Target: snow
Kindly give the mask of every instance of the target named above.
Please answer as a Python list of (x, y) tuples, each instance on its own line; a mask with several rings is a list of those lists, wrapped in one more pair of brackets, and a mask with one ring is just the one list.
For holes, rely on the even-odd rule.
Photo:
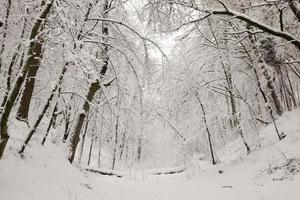
[[(286, 114), (277, 120), (278, 126), (288, 136), (279, 142), (272, 124), (261, 130), (262, 147), (255, 150), (247, 157), (241, 155), (242, 149), (238, 148), (239, 140), (234, 141), (226, 146), (224, 150), (217, 152), (222, 163), (212, 166), (206, 161), (199, 161), (199, 166), (189, 167), (182, 173), (166, 175), (153, 175), (148, 172), (132, 172), (121, 178), (113, 176), (105, 176), (95, 173), (88, 172), (84, 169), (70, 164), (66, 157), (66, 147), (50, 143), (43, 147), (35, 144), (28, 147), (25, 157), (21, 158), (11, 149), (0, 162), (0, 193), (1, 200), (17, 200), (21, 199), (30, 200), (102, 200), (167, 200), (198, 199), (215, 200), (219, 199), (230, 200), (283, 200), (300, 200), (300, 176), (297, 170), (300, 170), (300, 147), (300, 109)], [(291, 171), (292, 165), (284, 167), (288, 159), (293, 159), (296, 171)], [(168, 169), (161, 169), (165, 171), (182, 168), (181, 166)], [(149, 172), (156, 172), (160, 170), (153, 170)]]

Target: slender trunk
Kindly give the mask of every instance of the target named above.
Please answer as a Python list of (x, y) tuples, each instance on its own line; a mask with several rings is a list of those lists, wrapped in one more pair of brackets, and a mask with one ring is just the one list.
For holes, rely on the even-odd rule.
[(266, 85), (270, 93), (271, 98), (273, 101), (276, 112), (280, 117), (283, 113), (283, 109), (281, 103), (281, 101), (278, 95), (274, 85), (275, 78), (272, 78), (269, 74), (264, 63), (261, 63), (260, 67), (262, 70), (264, 76), (267, 81), (267, 83)]
[[(65, 111), (65, 128), (63, 138), (63, 142), (64, 144), (67, 140), (69, 135), (70, 130), (69, 128), (71, 121), (70, 123), (71, 111), (71, 107), (72, 106), (68, 105)], [(72, 96), (71, 99), (72, 101)]]
[(143, 134), (139, 135), (138, 142), (137, 157), (137, 161), (141, 161), (142, 149), (142, 135)]
[(117, 116), (115, 130), (115, 138), (114, 145), (113, 156), (112, 169), (113, 171), (115, 167), (116, 157), (117, 149), (118, 137), (119, 121), (119, 116)]
[(85, 140), (88, 128), (89, 120), (88, 118), (86, 121), (84, 132), (82, 135), (81, 147), (80, 148), (79, 163), (81, 163), (83, 151), (84, 149)]
[(17, 78), (16, 79), (15, 84), (10, 93), (5, 104), (1, 118), (0, 125), (1, 130), (0, 136), (1, 134), (0, 149), (0, 159), (1, 159), (7, 143), (9, 139), (8, 130), (8, 120), (13, 106), (22, 86), (26, 75), (30, 66), (35, 62), (35, 58), (34, 56), (36, 51), (35, 46), (35, 39), (38, 34), (39, 34), (39, 30), (42, 24), (43, 20), (45, 20), (53, 4), (54, 0), (52, 0), (47, 4), (45, 9), (38, 18), (31, 31), (30, 39), (31, 41), (29, 46), (29, 50), (28, 50), (26, 63), (22, 66), (21, 71)]
[(275, 130), (279, 139), (280, 140), (284, 138), (285, 136), (284, 134), (279, 132), (275, 119), (272, 108), (271, 107), (266, 96), (266, 95), (262, 89), (260, 81), (258, 75), (256, 68), (252, 68), (254, 69), (254, 73), (257, 81), (257, 85), (259, 89), (260, 93), (261, 93), (264, 100), (266, 106), (266, 110), (269, 114), (271, 118), (275, 128)]
[(93, 133), (91, 140), (91, 142), (89, 152), (88, 159), (88, 163), (87, 163), (89, 167), (91, 160), (92, 154), (94, 139), (95, 135)]
[[(20, 53), (21, 53), (22, 42), (21, 44), (21, 41), (18, 45), (18, 46), (12, 57), (11, 61), (8, 67), (7, 77), (6, 84), (7, 86), (5, 95), (1, 104), (1, 106), (2, 108), (5, 104), (11, 88), (11, 81), (13, 72), (13, 68), (16, 63)], [(22, 30), (21, 37), (20, 39), (22, 40), (24, 37), (27, 24), (27, 19), (25, 19)], [(23, 56), (20, 57), (22, 58), (20, 64), (21, 66), (22, 64)], [(22, 54), (24, 55), (24, 51)]]
[(297, 106), (295, 95), (294, 89), (292, 85), (292, 83), (290, 79), (289, 73), (287, 68), (285, 68), (286, 72), (286, 74), (289, 86), (289, 89), (286, 89), (289, 91), (290, 90), (289, 94), (290, 94), (292, 105), (293, 108), (296, 108)]
[[(90, 108), (90, 104), (89, 104), (93, 99), (95, 94), (100, 87), (100, 85), (99, 80), (96, 80), (90, 85), (88, 94), (85, 102), (83, 106), (83, 112), (82, 112), (76, 117), (75, 124), (73, 131), (71, 132), (70, 139), (70, 143), (68, 159), (71, 163), (73, 163), (76, 151), (77, 146), (80, 138), (79, 137), (86, 114), (89, 110)], [(108, 66), (108, 59), (109, 59), (107, 54), (108, 52), (108, 46), (107, 44), (103, 44), (103, 48), (101, 51), (101, 57), (100, 59), (102, 60), (103, 64), (100, 71), (101, 76), (105, 76)], [(108, 22), (103, 21), (102, 24), (102, 34), (104, 38), (104, 42), (106, 42), (106, 37), (108, 37)], [(108, 0), (105, 0), (103, 8), (103, 15), (102, 13), (103, 18), (107, 18), (108, 16), (109, 5), (110, 5)]]
[(80, 139), (80, 134), (83, 124), (83, 123), (90, 108), (90, 103), (93, 99), (95, 94), (100, 87), (98, 80), (90, 84), (89, 91), (86, 97), (86, 101), (84, 103), (82, 112), (80, 113), (76, 119), (74, 128), (72, 131), (69, 140), (70, 138), (69, 154), (68, 158), (71, 164), (72, 163), (73, 163), (77, 147), (78, 144)]
[(22, 155), (27, 145), (34, 134), (36, 130), (44, 116), (48, 109), (53, 99), (56, 92), (61, 85), (63, 80), (64, 75), (67, 69), (67, 65), (64, 65), (63, 69), (60, 75), (59, 79), (57, 83), (51, 92), (51, 93), (48, 99), (46, 104), (44, 105), (43, 109), (35, 123), (33, 127), (28, 134), (24, 143), (21, 148), (21, 149), (18, 153)]
[(122, 139), (122, 142), (119, 148), (120, 150), (119, 160), (121, 160), (124, 150), (126, 139), (126, 131), (124, 131)]
[(41, 145), (44, 145), (48, 136), (49, 133), (52, 125), (54, 122), (55, 116), (58, 109), (58, 103), (56, 103), (52, 113), (50, 121), (47, 128), (46, 133), (41, 143)]
[(298, 20), (299, 22), (300, 20), (300, 1), (298, 0), (288, 0), (289, 7), (290, 7), (293, 12), (295, 16)]
[[(100, 168), (101, 160), (101, 135), (100, 133), (98, 138), (99, 140), (98, 158), (98, 168)], [(102, 134), (103, 129), (103, 125), (104, 121), (103, 119), (101, 122), (101, 132)]]
[(208, 138), (210, 152), (212, 160), (212, 164), (215, 165), (217, 163), (215, 159), (214, 154), (211, 138), (211, 136), (208, 126), (206, 118), (206, 113), (203, 105), (201, 101), (199, 95), (198, 97), (198, 93), (196, 93), (196, 96), (200, 105), (202, 112), (203, 116), (203, 120), (205, 125)]
[(248, 154), (249, 154), (251, 150), (250, 147), (246, 141), (244, 137), (244, 135), (242, 129), (240, 125), (240, 121), (238, 116), (237, 113), (236, 100), (235, 96), (233, 92), (233, 87), (232, 76), (230, 70), (230, 68), (228, 69), (227, 70), (224, 64), (225, 63), (221, 63), (223, 68), (225, 77), (227, 82), (227, 88), (229, 95), (231, 107), (231, 116), (232, 114), (231, 123), (232, 127), (235, 133), (236, 133), (241, 136), (242, 141), (245, 146), (247, 153)]
[(98, 165), (98, 168), (100, 168), (101, 160), (101, 140), (100, 136), (98, 137), (99, 143), (98, 156), (98, 163), (97, 161)]
[(4, 51), (5, 49), (6, 38), (7, 34), (8, 26), (8, 19), (10, 14), (11, 4), (11, 0), (7, 0), (7, 7), (4, 23), (3, 33), (1, 49), (0, 50), (0, 71), (1, 73), (2, 65), (3, 59), (2, 61)]

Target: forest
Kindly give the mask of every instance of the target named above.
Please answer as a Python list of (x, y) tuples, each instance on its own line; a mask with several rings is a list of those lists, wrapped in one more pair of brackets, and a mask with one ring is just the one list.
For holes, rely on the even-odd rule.
[(0, 199), (9, 200), (61, 199), (66, 200), (95, 199), (149, 199), (154, 200), (199, 199), (271, 199), (300, 200), (300, 172), (300, 70), (300, 0), (1, 0), (0, 5)]

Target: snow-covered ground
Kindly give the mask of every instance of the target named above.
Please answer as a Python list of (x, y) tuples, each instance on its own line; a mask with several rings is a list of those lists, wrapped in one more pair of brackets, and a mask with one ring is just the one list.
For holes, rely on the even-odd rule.
[(50, 144), (45, 147), (33, 146), (23, 159), (13, 153), (6, 155), (4, 159), (0, 161), (0, 200), (7, 200), (92, 200), (180, 200), (184, 199), (191, 200), (195, 199), (216, 200), (284, 200), (300, 200), (300, 118), (300, 111), (297, 110), (286, 114), (278, 120), (278, 126), (288, 136), (283, 140), (279, 142), (274, 131), (274, 127), (270, 125), (261, 131), (262, 147), (255, 150), (248, 156), (241, 158), (238, 152), (232, 148), (237, 142), (228, 145), (223, 151), (218, 153), (222, 161), (227, 160), (213, 167), (202, 162), (199, 167), (188, 168), (184, 173), (169, 175), (151, 175), (139, 172), (129, 172), (127, 176), (120, 178), (109, 176), (104, 176), (94, 173), (87, 172), (69, 164), (65, 156), (64, 147)]

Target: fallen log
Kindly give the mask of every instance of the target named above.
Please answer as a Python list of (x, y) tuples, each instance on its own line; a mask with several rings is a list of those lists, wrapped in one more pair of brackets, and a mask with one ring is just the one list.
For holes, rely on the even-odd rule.
[(117, 176), (115, 177), (121, 178), (125, 176), (125, 175), (115, 171), (104, 170), (102, 169), (97, 169), (85, 168), (86, 171), (94, 173), (98, 173), (102, 175), (113, 176)]
[[(157, 175), (167, 175), (181, 173), (185, 171), (186, 169), (186, 167), (184, 166), (179, 166), (179, 167), (164, 169), (159, 169), (146, 171), (142, 174)], [(88, 168), (84, 168), (85, 170), (89, 172), (96, 173), (103, 175), (110, 176), (115, 176), (119, 178), (126, 176), (126, 174), (118, 171), (113, 170), (97, 169)]]
[(149, 171), (148, 173), (154, 175), (166, 175), (180, 173), (184, 172), (186, 169), (186, 167), (185, 166), (181, 166), (179, 167), (172, 168), (166, 169), (161, 169)]

